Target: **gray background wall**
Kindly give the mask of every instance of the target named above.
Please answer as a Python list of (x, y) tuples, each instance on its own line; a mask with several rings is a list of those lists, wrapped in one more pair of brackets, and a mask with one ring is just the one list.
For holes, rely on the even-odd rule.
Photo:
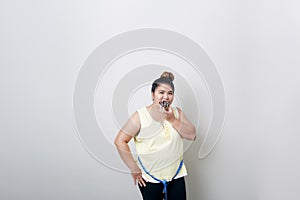
[(1, 0), (0, 5), (0, 66), (1, 100), (0, 109), (1, 131), (0, 148), (0, 199), (10, 200), (25, 199), (73, 199), (142, 199), (128, 174), (117, 172), (97, 162), (83, 147), (77, 135), (73, 116), (72, 101), (74, 85), (81, 66), (91, 52), (103, 42), (115, 35), (130, 30), (147, 27), (168, 29), (184, 34), (198, 43), (207, 53), (215, 64), (223, 80), (226, 93), (226, 122), (219, 142), (208, 157), (188, 163), (192, 175), (187, 178), (189, 199), (218, 200), (264, 200), (299, 199), (300, 163), (299, 148), (299, 102), (300, 26), (299, 2), (295, 1), (272, 0), (236, 1), (223, 1), (219, 0), (205, 1), (113, 1), (42, 1), (9, 1)]

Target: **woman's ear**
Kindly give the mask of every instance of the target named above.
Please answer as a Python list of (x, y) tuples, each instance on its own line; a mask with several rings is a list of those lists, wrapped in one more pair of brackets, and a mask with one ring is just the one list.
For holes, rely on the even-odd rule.
[(151, 92), (151, 97), (153, 101), (154, 99), (154, 94), (155, 93)]

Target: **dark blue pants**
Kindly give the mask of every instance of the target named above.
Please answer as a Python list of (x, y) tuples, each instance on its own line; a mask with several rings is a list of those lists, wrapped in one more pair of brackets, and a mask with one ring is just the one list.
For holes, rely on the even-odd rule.
[[(184, 176), (180, 178), (172, 180), (174, 181), (168, 182), (167, 189), (167, 200), (186, 200), (186, 192)], [(146, 187), (143, 187), (139, 186), (143, 199), (144, 200), (164, 200), (163, 185), (162, 183), (153, 183), (147, 182), (146, 185)]]

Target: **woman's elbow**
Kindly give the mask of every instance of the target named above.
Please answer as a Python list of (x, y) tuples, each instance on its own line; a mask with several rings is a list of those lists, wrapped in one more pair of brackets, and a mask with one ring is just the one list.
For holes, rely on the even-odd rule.
[(114, 141), (114, 145), (117, 147), (124, 147), (122, 146), (127, 145), (130, 139), (130, 138), (125, 137), (124, 134), (120, 133), (115, 137)]
[(120, 141), (119, 140), (117, 136), (114, 140), (114, 145), (117, 146), (118, 146)]
[(119, 147), (123, 145), (124, 143), (124, 141), (118, 136), (116, 136), (114, 140), (114, 145), (117, 147)]

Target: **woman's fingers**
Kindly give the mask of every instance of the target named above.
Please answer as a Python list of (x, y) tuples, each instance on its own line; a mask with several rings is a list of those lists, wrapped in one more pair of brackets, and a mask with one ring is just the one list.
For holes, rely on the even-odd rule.
[(167, 120), (173, 119), (175, 117), (171, 107), (170, 106), (169, 110), (165, 110), (164, 108), (163, 112), (164, 116)]
[(139, 186), (144, 187), (146, 186), (146, 184), (143, 178), (141, 177), (137, 180), (139, 185)]
[(132, 173), (133, 180), (135, 185), (138, 184), (140, 185), (138, 186), (145, 187), (146, 186), (146, 182), (145, 181), (142, 177), (142, 173), (141, 172), (139, 173)]
[(133, 180), (134, 181), (134, 185), (136, 185), (138, 181), (135, 177)]

